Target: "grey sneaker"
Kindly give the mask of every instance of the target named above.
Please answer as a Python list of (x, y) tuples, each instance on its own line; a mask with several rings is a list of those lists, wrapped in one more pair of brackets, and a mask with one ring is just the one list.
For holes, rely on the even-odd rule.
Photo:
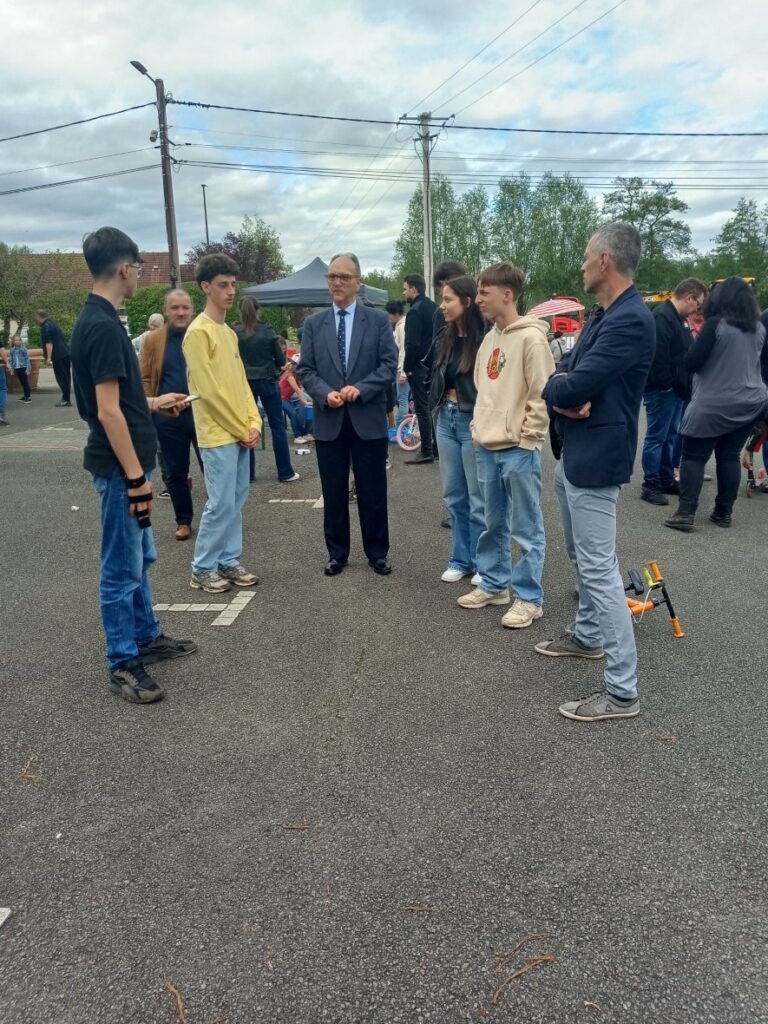
[(144, 704), (155, 702), (163, 699), (165, 692), (152, 678), (145, 670), (140, 659), (136, 658), (122, 664), (110, 673), (110, 687), (113, 692), (130, 702)]
[(208, 593), (222, 593), (228, 591), (231, 586), (229, 580), (223, 578), (217, 571), (196, 572), (193, 571), (190, 582), (190, 586), (194, 589), (202, 590)]
[(570, 633), (565, 633), (558, 639), (543, 641), (535, 645), (535, 651), (540, 654), (554, 657), (567, 656), (577, 657), (594, 660), (598, 660), (604, 658), (604, 652), (602, 648), (590, 648), (585, 646), (574, 636)]
[(228, 567), (220, 566), (218, 571), (221, 578), (234, 584), (240, 587), (248, 587), (257, 585), (260, 579), (254, 574), (247, 571), (240, 563)]
[(559, 707), (560, 714), (567, 718), (577, 721), (594, 721), (617, 718), (631, 718), (637, 716), (640, 710), (640, 703), (637, 697), (631, 702), (627, 703), (618, 701), (607, 691), (603, 689), (583, 698), (565, 703)]

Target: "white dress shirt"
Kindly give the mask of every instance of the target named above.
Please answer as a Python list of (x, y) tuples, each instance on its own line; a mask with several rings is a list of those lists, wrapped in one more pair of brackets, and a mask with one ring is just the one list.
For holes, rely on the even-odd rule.
[[(345, 365), (349, 367), (349, 356), (354, 317), (356, 308), (356, 299), (346, 309), (347, 316), (343, 317), (345, 328)], [(333, 302), (336, 336), (338, 339), (339, 319), (339, 307)]]

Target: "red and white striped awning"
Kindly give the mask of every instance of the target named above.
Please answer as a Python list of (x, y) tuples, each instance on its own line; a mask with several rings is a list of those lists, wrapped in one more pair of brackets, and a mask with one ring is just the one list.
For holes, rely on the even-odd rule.
[(572, 299), (563, 299), (556, 298), (547, 301), (536, 306), (528, 311), (528, 315), (532, 316), (541, 317), (565, 315), (582, 311), (585, 307), (580, 303)]

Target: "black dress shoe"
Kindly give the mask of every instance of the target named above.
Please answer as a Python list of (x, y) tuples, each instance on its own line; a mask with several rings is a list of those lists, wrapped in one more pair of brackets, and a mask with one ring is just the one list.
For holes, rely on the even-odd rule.
[(333, 576), (342, 572), (346, 565), (346, 562), (343, 562), (336, 559), (330, 559), (325, 566), (324, 572), (326, 576)]
[(392, 573), (392, 566), (386, 558), (370, 559), (369, 564), (371, 567), (377, 574), (386, 575)]
[(419, 455), (412, 459), (404, 460), (404, 464), (409, 465), (425, 464), (434, 462), (434, 457), (430, 455)]

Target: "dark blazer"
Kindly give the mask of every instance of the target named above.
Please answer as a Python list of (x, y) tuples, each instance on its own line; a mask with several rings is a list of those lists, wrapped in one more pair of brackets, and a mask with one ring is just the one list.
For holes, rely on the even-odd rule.
[[(334, 441), (341, 430), (345, 409), (347, 409), (355, 432), (364, 441), (387, 436), (387, 392), (397, 373), (397, 351), (391, 326), (385, 313), (365, 306), (358, 300), (354, 316), (346, 378), (342, 374), (337, 339), (336, 321), (332, 307), (309, 317), (304, 324), (298, 377), (314, 402), (313, 433), (317, 441)], [(326, 403), (328, 393), (341, 390), (348, 383), (360, 390), (360, 398), (337, 409), (330, 408)]]
[[(565, 477), (575, 487), (594, 488), (620, 485), (630, 481), (637, 445), (639, 411), (646, 380), (655, 352), (655, 329), (652, 315), (634, 286), (630, 286), (604, 312), (599, 308), (592, 314), (573, 350), (560, 363), (542, 391), (550, 412), (550, 434), (556, 459), (562, 457)], [(592, 403), (589, 418), (577, 420), (554, 413), (554, 406), (569, 409), (580, 407), (588, 401)]]
[(412, 303), (405, 320), (405, 347), (404, 372), (409, 373), (420, 370), (422, 362), (428, 354), (432, 345), (434, 334), (434, 322), (435, 314), (438, 308), (436, 304), (423, 293)]

